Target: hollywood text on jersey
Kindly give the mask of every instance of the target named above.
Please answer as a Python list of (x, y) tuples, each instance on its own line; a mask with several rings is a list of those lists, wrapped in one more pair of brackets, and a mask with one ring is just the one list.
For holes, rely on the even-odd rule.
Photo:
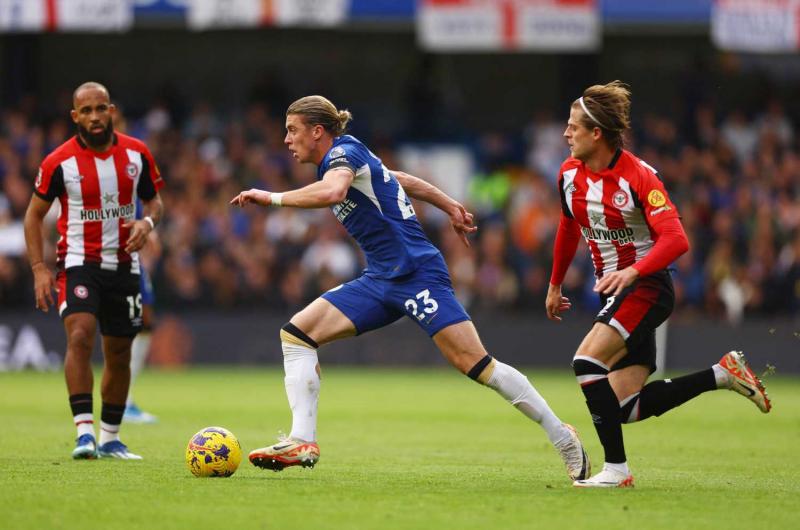
[(85, 210), (85, 209), (80, 211), (80, 221), (100, 221), (109, 219), (126, 218), (133, 218), (135, 211), (135, 205), (131, 203), (112, 208), (94, 209)]
[(605, 229), (585, 227), (581, 227), (582, 234), (587, 240), (598, 241), (614, 241), (620, 244), (627, 244), (635, 241), (634, 232), (633, 228)]

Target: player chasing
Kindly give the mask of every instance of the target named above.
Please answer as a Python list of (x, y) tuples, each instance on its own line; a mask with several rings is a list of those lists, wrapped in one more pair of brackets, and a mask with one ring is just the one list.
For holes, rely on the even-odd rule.
[(608, 84), (591, 86), (571, 106), (565, 134), (572, 156), (561, 165), (559, 179), (562, 213), (555, 241), (553, 270), (546, 300), (547, 317), (560, 322), (562, 312), (571, 308), (570, 300), (562, 295), (561, 286), (582, 234), (590, 249), (597, 279), (594, 289), (600, 296), (604, 305), (574, 356), (573, 367), (605, 453), (603, 470), (590, 478), (574, 481), (576, 487), (633, 487), (633, 478), (627, 463), (621, 425), (660, 415), (707, 391), (725, 388), (740, 393), (752, 401), (764, 413), (770, 412), (771, 404), (763, 384), (750, 368), (741, 352), (730, 351), (709, 369), (676, 378), (645, 383), (656, 367), (655, 329), (668, 318), (674, 307), (674, 293), (668, 266), (687, 250), (689, 244), (676, 209), (654, 169), (623, 148), (623, 132), (630, 127), (630, 92), (622, 82), (615, 81)]
[(388, 170), (366, 146), (344, 131), (352, 115), (321, 96), (308, 96), (291, 103), (286, 114), (286, 144), (296, 161), (318, 165), (318, 181), (302, 188), (282, 193), (253, 189), (239, 193), (230, 203), (242, 207), (251, 202), (263, 206), (310, 208), (329, 207), (363, 250), (368, 266), (360, 277), (328, 291), (292, 317), (280, 332), (285, 372), (285, 386), (293, 420), (290, 434), (276, 444), (252, 451), (248, 457), (255, 466), (279, 471), (289, 466), (314, 467), (320, 456), (316, 430), (320, 377), (317, 347), (335, 340), (380, 328), (406, 316), (422, 328), (454, 367), (476, 381), (493, 389), (530, 419), (540, 424), (566, 464), (568, 475), (573, 481), (589, 477), (590, 463), (575, 430), (560, 420), (523, 374), (489, 355), (483, 347), (473, 323), (455, 296), (444, 258), (423, 232), (408, 196), (429, 203), (446, 213), (463, 244), (469, 245), (467, 235), (476, 231), (472, 216), (464, 207), (431, 184), (402, 172)]
[[(73, 94), (72, 120), (77, 125), (77, 134), (46, 157), (42, 164), (24, 220), (26, 244), (34, 279), (36, 307), (46, 313), (53, 302), (52, 290), (57, 289), (57, 307), (65, 327), (67, 343), (64, 367), (70, 405), (78, 437), (72, 455), (76, 460), (103, 457), (138, 460), (142, 457), (130, 452), (119, 436), (130, 380), (131, 342), (142, 326), (138, 252), (162, 217), (163, 205), (158, 192), (163, 183), (150, 152), (142, 142), (113, 130), (114, 107), (106, 88), (98, 83), (88, 82), (78, 87)], [(54, 199), (60, 200), (61, 212), (58, 220), (57, 271), (55, 278), (43, 259), (42, 222)], [(93, 414), (93, 378), (91, 359), (98, 323), (102, 339), (104, 365), (101, 386), (102, 405), (99, 444), (95, 436)], [(137, 197), (143, 201), (146, 216), (138, 220), (134, 218)]]

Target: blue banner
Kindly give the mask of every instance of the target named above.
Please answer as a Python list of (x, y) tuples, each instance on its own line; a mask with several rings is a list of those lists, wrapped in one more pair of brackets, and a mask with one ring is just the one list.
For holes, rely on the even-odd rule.
[(626, 0), (600, 0), (602, 18), (604, 23), (631, 24), (651, 24), (664, 25), (687, 24), (709, 24), (713, 0), (680, 0), (658, 1)]

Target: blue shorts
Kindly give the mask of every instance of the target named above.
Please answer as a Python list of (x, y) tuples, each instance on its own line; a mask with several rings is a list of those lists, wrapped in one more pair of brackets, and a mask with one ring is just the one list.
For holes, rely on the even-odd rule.
[(331, 303), (354, 323), (357, 335), (383, 327), (406, 315), (415, 322), (431, 337), (444, 328), (459, 322), (470, 320), (469, 316), (456, 298), (446, 265), (441, 255), (437, 255), (422, 264), (419, 269), (404, 277), (393, 279), (381, 279), (372, 277), (365, 274), (351, 281), (334, 288), (323, 294), (323, 298)]
[(142, 305), (154, 305), (154, 293), (151, 280), (149, 276), (144, 267), (140, 266), (140, 285), (141, 299)]

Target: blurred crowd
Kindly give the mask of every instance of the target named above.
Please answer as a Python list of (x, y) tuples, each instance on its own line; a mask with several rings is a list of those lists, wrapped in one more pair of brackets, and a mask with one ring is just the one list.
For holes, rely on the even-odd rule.
[[(328, 210), (233, 208), (228, 203), (240, 190), (252, 187), (283, 191), (313, 182), (316, 168), (295, 163), (284, 146), (283, 110), (256, 102), (238, 110), (221, 110), (199, 101), (178, 115), (167, 104), (159, 102), (135, 116), (120, 116), (114, 126), (147, 142), (168, 185), (162, 192), (167, 214), (159, 230), (163, 251), (145, 260), (154, 280), (158, 309), (259, 307), (291, 312), (324, 291), (356, 276), (363, 266), (362, 255)], [(735, 323), (747, 314), (797, 314), (800, 309), (800, 145), (791, 119), (779, 101), (773, 99), (754, 111), (721, 110), (705, 104), (696, 105), (686, 120), (644, 111), (636, 117), (626, 146), (658, 170), (680, 212), (692, 249), (674, 264), (678, 315), (706, 314)], [(560, 212), (556, 183), (559, 165), (568, 154), (562, 137), (564, 119), (542, 111), (533, 116), (525, 129), (511, 133), (480, 132), (465, 147), (475, 159), (474, 169), (465, 183), (465, 204), (476, 213), (479, 230), (469, 249), (460, 244), (444, 217), (419, 203), (416, 210), (429, 235), (445, 254), (458, 295), (469, 309), (534, 310), (542, 315), (550, 272), (553, 239)], [(0, 136), (0, 307), (33, 308), (32, 278), (26, 261), (21, 223), (41, 159), (74, 132), (68, 116), (44, 117), (33, 105), (1, 109)], [(593, 311), (597, 308), (592, 267), (583, 242), (565, 282), (565, 292), (575, 300), (575, 310)], [(397, 146), (385, 139), (363, 138), (390, 168), (402, 169)], [(54, 264), (55, 229), (51, 218), (48, 257)], [(419, 174), (423, 178), (440, 181), (448, 176)]]

